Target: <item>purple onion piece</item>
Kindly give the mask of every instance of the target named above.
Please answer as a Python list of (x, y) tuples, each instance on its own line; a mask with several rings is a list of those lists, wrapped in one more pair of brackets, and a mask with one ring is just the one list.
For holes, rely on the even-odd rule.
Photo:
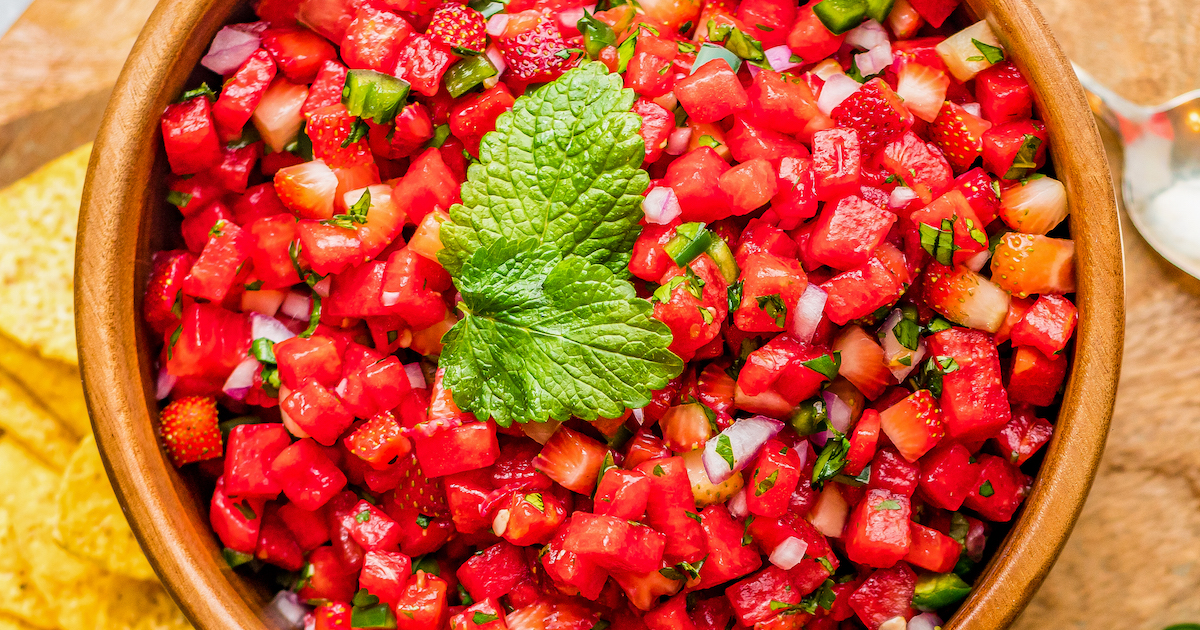
[(793, 335), (800, 341), (807, 343), (811, 341), (821, 320), (827, 299), (827, 292), (816, 285), (810, 283), (797, 302), (792, 328)]
[(780, 432), (784, 425), (777, 420), (761, 415), (739, 420), (707, 442), (701, 459), (711, 482), (715, 484), (723, 483), (735, 472), (745, 468), (768, 440)]
[(834, 393), (827, 390), (822, 395), (824, 402), (825, 400), (827, 417), (831, 426), (838, 431), (844, 434), (849, 429), (852, 417), (852, 411), (849, 405), (843, 401)]
[(403, 365), (410, 384), (415, 389), (422, 389), (426, 387), (426, 379), (420, 363), (415, 362)]
[(234, 72), (261, 46), (261, 40), (259, 34), (250, 29), (236, 28), (250, 25), (232, 25), (221, 28), (214, 38), (208, 52), (200, 61), (201, 65), (218, 74), (225, 76)]
[(793, 54), (790, 48), (785, 44), (768, 49), (764, 52), (766, 59), (773, 71), (780, 72), (786, 72), (802, 65), (802, 62), (796, 62), (792, 61)]
[(937, 615), (931, 612), (927, 612), (916, 616), (909, 620), (907, 626), (907, 630), (934, 630), (942, 626), (943, 620)]
[(799, 562), (803, 560), (809, 543), (794, 536), (790, 536), (778, 545), (769, 553), (769, 561), (778, 568), (785, 570), (789, 570), (795, 567)]
[(246, 357), (231, 373), (222, 387), (222, 391), (231, 398), (238, 400), (244, 400), (247, 392), (253, 384), (254, 373), (261, 367), (259, 361), (253, 357)]
[(659, 225), (665, 225), (679, 217), (682, 211), (677, 197), (673, 189), (668, 186), (659, 186), (649, 191), (643, 201), (642, 208), (648, 223)]
[(837, 107), (843, 101), (858, 90), (862, 86), (857, 81), (843, 74), (834, 74), (828, 78), (822, 87), (818, 100), (818, 107), (821, 112), (830, 115), (833, 109)]
[(156, 383), (156, 400), (165, 400), (170, 394), (178, 380), (177, 377), (169, 373), (165, 364), (160, 369)]
[(250, 317), (251, 323), (251, 339), (265, 338), (276, 343), (292, 338), (296, 335), (290, 330), (283, 323), (276, 319), (259, 313), (251, 313)]

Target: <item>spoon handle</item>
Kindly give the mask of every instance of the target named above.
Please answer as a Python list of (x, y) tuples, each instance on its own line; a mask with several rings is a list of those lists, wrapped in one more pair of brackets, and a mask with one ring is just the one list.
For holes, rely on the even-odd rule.
[(1086, 93), (1089, 105), (1095, 115), (1112, 129), (1120, 135), (1124, 136), (1122, 122), (1140, 124), (1146, 119), (1147, 115), (1145, 109), (1131, 102), (1117, 94), (1102, 84), (1076, 64), (1072, 63), (1073, 68)]

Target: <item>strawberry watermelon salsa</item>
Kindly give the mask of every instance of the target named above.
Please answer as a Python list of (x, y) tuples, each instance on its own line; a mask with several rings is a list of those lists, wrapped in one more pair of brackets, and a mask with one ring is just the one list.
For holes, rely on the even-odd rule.
[(581, 6), (582, 0), (474, 0), (468, 5), (417, 0), (259, 0), (256, 21), (224, 27), (200, 63), (223, 82), (219, 94), (202, 84), (168, 107), (160, 123), (170, 170), (168, 201), (183, 215), (175, 248), (155, 254), (143, 303), (146, 325), (162, 340), (158, 393), (165, 453), (211, 490), (210, 519), (229, 564), (284, 586), (275, 607), (297, 627), (436, 629), (932, 629), (953, 612), (1029, 491), (1064, 376), (1074, 327), (1074, 259), (1064, 186), (1042, 171), (1049, 137), (1034, 113), (1031, 89), (986, 22), (960, 23), (949, 0), (824, 0), (798, 7), (789, 0), (660, 0)]

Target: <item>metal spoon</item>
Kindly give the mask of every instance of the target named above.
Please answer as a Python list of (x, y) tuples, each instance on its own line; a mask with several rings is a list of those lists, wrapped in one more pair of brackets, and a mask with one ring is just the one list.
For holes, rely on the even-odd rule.
[(1189, 92), (1157, 106), (1145, 107), (1134, 104), (1114, 93), (1076, 65), (1075, 72), (1088, 93), (1088, 100), (1093, 112), (1120, 136), (1124, 149), (1123, 202), (1132, 222), (1147, 242), (1164, 258), (1193, 277), (1200, 278), (1200, 90)]

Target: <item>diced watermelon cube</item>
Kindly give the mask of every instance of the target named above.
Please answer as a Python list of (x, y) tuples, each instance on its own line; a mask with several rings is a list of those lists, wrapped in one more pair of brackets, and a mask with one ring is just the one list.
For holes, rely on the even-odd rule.
[(235, 499), (248, 498), (275, 498), (282, 490), (282, 486), (270, 472), (273, 460), (291, 443), (290, 435), (281, 423), (237, 425), (230, 433), (227, 442), (224, 466), (225, 489), (229, 496)]
[(200, 95), (181, 103), (169, 105), (160, 119), (164, 145), (172, 172), (178, 175), (185, 175), (198, 173), (219, 164), (222, 158), (221, 145), (212, 113), (212, 106), (207, 97)]
[(954, 512), (960, 508), (978, 475), (977, 466), (971, 463), (971, 452), (960, 444), (947, 444), (928, 453), (919, 463), (920, 469), (919, 491), (922, 498), (931, 505)]
[(346, 477), (339, 468), (312, 439), (302, 439), (282, 450), (274, 459), (270, 465), (269, 475), (280, 487), (289, 500), (301, 509), (311, 511), (319, 509), (342, 490), (346, 484)]
[(979, 476), (963, 504), (991, 522), (1006, 522), (1011, 520), (1015, 512), (1030, 490), (1032, 479), (1021, 472), (1019, 468), (1005, 459), (990, 455), (984, 454), (979, 456)]
[(916, 583), (916, 575), (908, 565), (901, 562), (894, 567), (875, 571), (861, 584), (849, 598), (849, 605), (869, 630), (877, 630), (885, 621), (897, 617), (910, 618), (915, 614), (911, 605)]
[(892, 567), (907, 554), (911, 543), (909, 524), (911, 513), (910, 497), (884, 489), (869, 489), (864, 497), (853, 510), (844, 537), (847, 557), (855, 563), (878, 568)]

